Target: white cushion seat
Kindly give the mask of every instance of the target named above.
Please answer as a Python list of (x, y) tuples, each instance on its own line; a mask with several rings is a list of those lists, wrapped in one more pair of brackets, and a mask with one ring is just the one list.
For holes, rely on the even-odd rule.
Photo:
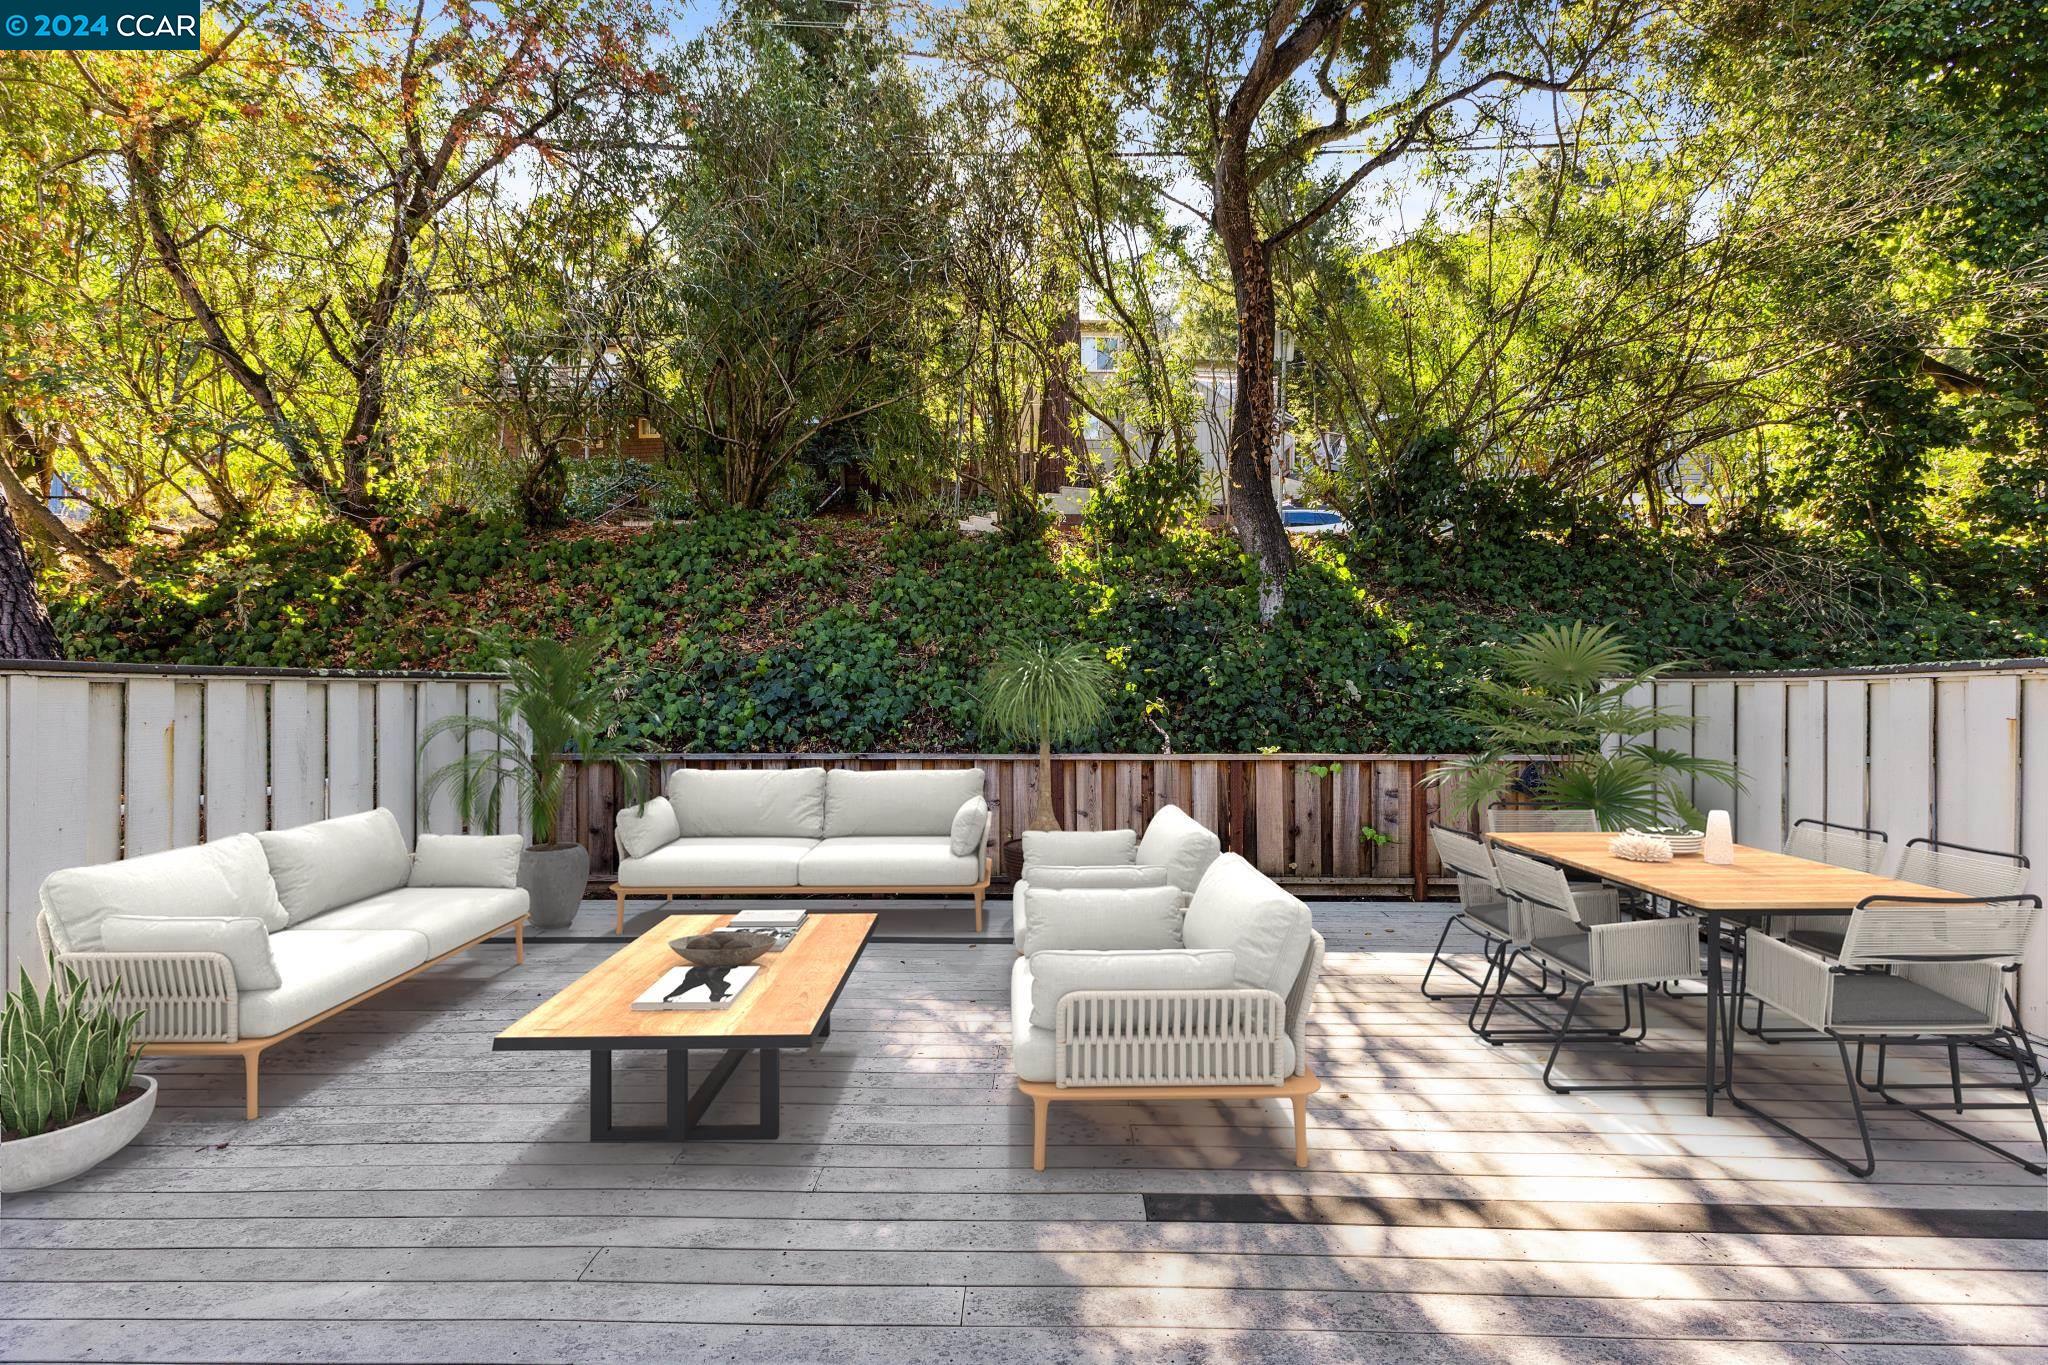
[(616, 878), (625, 887), (788, 887), (797, 885), (799, 865), (819, 841), (805, 837), (683, 837), (642, 856), (622, 859)]
[(421, 965), (433, 956), (427, 935), (411, 929), (316, 929), (295, 927), (270, 935), (270, 946), (282, 984), (272, 989), (240, 992), (238, 1033), (244, 1038), (269, 1036), (293, 1027)]
[(980, 855), (955, 855), (949, 833), (934, 835), (881, 835), (828, 837), (803, 854), (796, 875), (783, 884), (822, 887), (901, 886), (974, 886), (982, 880), (985, 869)]
[(402, 887), (318, 915), (286, 932), (322, 932), (368, 930), (410, 930), (425, 937), (431, 957), (448, 953), (523, 916), (528, 910), (528, 893), (522, 889), (487, 887)]

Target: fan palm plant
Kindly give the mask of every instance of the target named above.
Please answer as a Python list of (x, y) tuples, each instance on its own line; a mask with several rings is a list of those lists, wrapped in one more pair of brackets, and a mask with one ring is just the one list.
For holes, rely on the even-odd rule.
[[(1694, 718), (1630, 700), (1633, 694), (1673, 668), (1671, 664), (1645, 666), (1610, 627), (1580, 623), (1544, 628), (1494, 650), (1494, 674), (1473, 684), (1469, 701), (1454, 713), (1473, 724), (1481, 749), (1436, 769), (1426, 781), (1447, 786), (1447, 804), (1455, 814), (1466, 814), (1496, 802), (1518, 785), (1544, 807), (1593, 810), (1602, 828), (1700, 827), (1704, 819), (1687, 794), (1693, 779), (1705, 778), (1740, 787), (1736, 765), (1658, 746), (1652, 741), (1655, 731), (1691, 727)], [(1555, 761), (1546, 771), (1528, 781), (1526, 757), (1536, 754)]]
[(1085, 734), (1099, 722), (1106, 710), (1110, 673), (1101, 652), (1079, 643), (1058, 644), (1036, 641), (1014, 644), (1002, 650), (983, 678), (980, 700), (984, 724), (1007, 737), (1037, 742), (1039, 760), (1037, 800), (1029, 828), (1037, 831), (1059, 828), (1052, 800), (1051, 745)]

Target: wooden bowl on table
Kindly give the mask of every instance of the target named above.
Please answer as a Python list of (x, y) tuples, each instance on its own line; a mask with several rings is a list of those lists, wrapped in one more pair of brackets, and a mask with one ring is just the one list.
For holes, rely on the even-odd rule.
[(775, 947), (777, 939), (773, 932), (734, 930), (728, 929), (670, 940), (670, 946), (681, 958), (695, 965), (716, 968), (729, 968), (751, 963)]

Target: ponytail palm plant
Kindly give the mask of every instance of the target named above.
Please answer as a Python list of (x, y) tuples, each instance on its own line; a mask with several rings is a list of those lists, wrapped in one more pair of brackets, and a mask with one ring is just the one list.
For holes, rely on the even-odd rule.
[(1426, 781), (1447, 786), (1447, 806), (1461, 816), (1495, 803), (1517, 786), (1530, 756), (1551, 760), (1550, 768), (1525, 787), (1541, 807), (1593, 810), (1602, 829), (1700, 827), (1704, 818), (1688, 797), (1693, 779), (1705, 778), (1738, 787), (1741, 779), (1734, 764), (1661, 747), (1653, 742), (1655, 731), (1692, 727), (1693, 717), (1636, 702), (1632, 696), (1672, 669), (1672, 664), (1643, 666), (1633, 650), (1607, 626), (1582, 623), (1544, 628), (1494, 650), (1492, 675), (1472, 684), (1470, 700), (1454, 712), (1473, 726), (1481, 748), (1434, 771)]
[(528, 818), (531, 842), (537, 849), (554, 846), (567, 773), (564, 756), (611, 764), (619, 774), (621, 805), (636, 805), (644, 799), (647, 772), (634, 750), (616, 737), (618, 710), (611, 681), (598, 667), (599, 646), (588, 640), (566, 642), (537, 637), (514, 644), (497, 663), (509, 679), (496, 715), (451, 715), (428, 725), (420, 740), (423, 763), (429, 741), (443, 734), (459, 734), (468, 742), (466, 754), (429, 773), (422, 788), (422, 802), (449, 788), (465, 821), (473, 827), (501, 828), (501, 805), (508, 790), (516, 792)]
[(1002, 650), (985, 675), (980, 695), (983, 720), (989, 727), (1006, 736), (1038, 743), (1038, 792), (1030, 829), (1051, 830), (1059, 828), (1052, 800), (1051, 751), (1053, 743), (1074, 738), (1093, 730), (1106, 711), (1110, 673), (1101, 652), (1079, 643), (1058, 644), (1036, 641), (1012, 645)]

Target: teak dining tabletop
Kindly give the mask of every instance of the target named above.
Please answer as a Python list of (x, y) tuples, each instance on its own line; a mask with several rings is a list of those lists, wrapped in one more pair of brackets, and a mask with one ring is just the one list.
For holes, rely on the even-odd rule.
[(1695, 855), (1675, 858), (1669, 863), (1644, 863), (1622, 859), (1607, 851), (1613, 834), (1602, 832), (1516, 832), (1489, 835), (1493, 844), (1552, 862), (1701, 911), (1762, 915), (1804, 911), (1845, 913), (1872, 896), (1959, 899), (1959, 893), (1741, 845), (1735, 847), (1733, 865), (1714, 865)]
[(717, 1010), (632, 1010), (632, 1002), (667, 970), (684, 964), (669, 946), (670, 940), (724, 927), (731, 914), (674, 915), (666, 918), (500, 1034), (493, 1045), (498, 1050), (695, 1047), (751, 1048), (801, 1046), (817, 1035), (873, 931), (878, 917), (871, 913), (814, 913), (809, 914), (787, 947), (759, 958), (761, 972), (729, 1007)]

